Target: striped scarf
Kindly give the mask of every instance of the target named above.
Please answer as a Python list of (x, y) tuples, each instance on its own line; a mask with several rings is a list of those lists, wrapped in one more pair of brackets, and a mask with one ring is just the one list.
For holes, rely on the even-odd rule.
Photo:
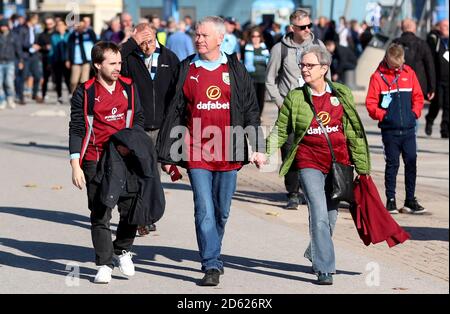
[(144, 56), (144, 62), (147, 68), (148, 69), (152, 79), (153, 81), (155, 78), (157, 73), (158, 61), (160, 54), (161, 49), (158, 41), (156, 41), (156, 48), (152, 55), (150, 57), (146, 58)]

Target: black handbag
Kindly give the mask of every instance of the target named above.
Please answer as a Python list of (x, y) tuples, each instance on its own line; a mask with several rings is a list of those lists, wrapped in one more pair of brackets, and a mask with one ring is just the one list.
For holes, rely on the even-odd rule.
[(332, 159), (332, 163), (330, 172), (332, 183), (332, 190), (330, 198), (335, 201), (344, 201), (350, 203), (354, 202), (353, 184), (354, 174), (354, 167), (337, 162), (335, 156), (332, 145), (326, 130), (323, 125), (322, 121), (317, 115), (313, 106), (310, 104), (312, 110), (315, 118), (322, 130), (326, 138), (331, 153)]

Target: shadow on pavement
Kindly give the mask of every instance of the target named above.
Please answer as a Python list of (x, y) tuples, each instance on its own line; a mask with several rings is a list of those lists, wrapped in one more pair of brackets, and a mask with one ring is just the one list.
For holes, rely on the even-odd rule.
[[(52, 210), (36, 209), (31, 208), (11, 207), (0, 207), (0, 214), (4, 213), (23, 217), (28, 218), (69, 225), (86, 229), (90, 230), (91, 226), (89, 216), (89, 211), (86, 212), (86, 216), (81, 215), (72, 213)], [(117, 227), (117, 224), (111, 223), (111, 227)]]
[[(287, 201), (286, 193), (272, 192), (265, 193), (261, 192), (249, 191), (237, 190), (233, 196), (233, 200), (252, 203), (253, 204), (258, 204), (267, 205), (284, 208)], [(275, 203), (279, 203), (281, 202), (284, 204), (273, 204)]]
[(32, 148), (47, 149), (60, 150), (67, 151), (69, 150), (69, 146), (57, 145), (39, 144), (35, 142), (30, 142), (27, 144), (21, 143), (17, 143), (11, 142), (7, 144), (19, 147), (26, 148)]
[(28, 208), (14, 207), (0, 207), (0, 214), (3, 213), (29, 218), (70, 225), (83, 228), (90, 230), (90, 226), (89, 213), (85, 216), (80, 215), (66, 212), (50, 210)]
[(410, 233), (411, 237), (412, 240), (421, 241), (430, 241), (434, 240), (443, 241), (449, 242), (449, 229), (442, 228), (420, 227), (416, 227), (406, 226), (402, 228), (409, 233)]
[[(10, 267), (23, 269), (35, 272), (40, 272), (53, 274), (57, 275), (66, 276), (70, 274), (73, 270), (73, 268), (61, 263), (49, 260), (25, 256), (19, 256), (8, 252), (4, 252), (0, 251), (0, 265), (4, 265)], [(79, 267), (79, 278), (85, 280), (92, 281), (93, 277), (96, 273), (96, 270), (84, 267)]]
[[(21, 256), (6, 252), (0, 251), (0, 265), (29, 270), (35, 272), (41, 272), (64, 276), (68, 275), (73, 269), (67, 265), (53, 260), (67, 260), (76, 263), (87, 263), (94, 260), (94, 252), (92, 248), (65, 244), (30, 241), (22, 241), (0, 237), (0, 246), (8, 247), (32, 256)], [(173, 247), (151, 246), (134, 246), (133, 251), (138, 254), (134, 258), (137, 271), (163, 277), (196, 283), (201, 277), (200, 270), (180, 265), (165, 264), (155, 261), (156, 254), (181, 264), (185, 260), (199, 262), (198, 251)], [(314, 283), (316, 281), (291, 274), (281, 273), (276, 271), (310, 273), (312, 268), (308, 266), (229, 255), (223, 255), (225, 269), (230, 268), (261, 275)], [(97, 270), (93, 268), (80, 267), (80, 279), (91, 281)], [(197, 278), (170, 272), (170, 270), (200, 272)], [(139, 267), (139, 265), (167, 268), (169, 272)], [(337, 274), (358, 275), (361, 273), (338, 270)]]
[[(171, 268), (179, 270), (183, 270), (200, 272), (200, 258), (198, 252), (192, 250), (173, 247), (151, 246), (149, 247), (135, 246), (133, 250), (137, 255), (134, 260), (136, 264), (157, 266)], [(315, 283), (315, 280), (284, 273), (280, 273), (276, 271), (298, 272), (311, 274), (311, 267), (302, 265), (267, 260), (257, 259), (239, 256), (226, 255), (222, 255), (225, 269), (230, 268), (262, 275), (300, 281)], [(199, 263), (199, 269), (189, 268), (166, 264), (156, 263), (150, 262), (155, 260), (155, 255), (159, 255), (171, 260), (179, 262), (186, 260), (197, 262)], [(359, 275), (362, 273), (339, 270), (336, 273), (347, 275)], [(181, 275), (171, 274), (168, 277), (178, 277)], [(195, 281), (191, 278), (183, 280)], [(149, 272), (154, 274), (153, 270)]]
[(185, 183), (162, 183), (163, 189), (167, 192), (171, 190), (177, 190), (190, 191), (192, 190), (190, 185)]

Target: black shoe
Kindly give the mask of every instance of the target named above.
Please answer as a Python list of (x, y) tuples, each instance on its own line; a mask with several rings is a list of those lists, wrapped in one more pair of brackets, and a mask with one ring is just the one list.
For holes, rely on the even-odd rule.
[(387, 211), (391, 214), (398, 214), (399, 212), (397, 208), (395, 199), (393, 198), (387, 200), (386, 207)]
[(199, 284), (201, 286), (216, 286), (219, 284), (220, 272), (218, 269), (210, 269), (205, 272), (205, 276), (202, 279)]
[(318, 279), (317, 283), (320, 285), (332, 285), (333, 283), (333, 278), (331, 273), (325, 273), (319, 272), (318, 275)]
[(425, 132), (427, 136), (431, 136), (432, 134), (432, 127), (433, 127), (432, 123), (426, 122), (425, 131)]
[(402, 213), (418, 214), (422, 214), (426, 212), (427, 211), (424, 207), (419, 204), (416, 198), (411, 199), (413, 200), (405, 200), (404, 207), (401, 209)]
[(297, 210), (299, 205), (299, 195), (297, 194), (290, 194), (288, 197), (288, 202), (286, 206), (286, 209), (291, 210)]
[(449, 138), (449, 134), (447, 133), (441, 133), (441, 138), (444, 139), (448, 139)]
[(305, 194), (300, 193), (299, 196), (299, 204), (302, 205), (306, 205), (307, 203), (306, 199), (304, 195)]

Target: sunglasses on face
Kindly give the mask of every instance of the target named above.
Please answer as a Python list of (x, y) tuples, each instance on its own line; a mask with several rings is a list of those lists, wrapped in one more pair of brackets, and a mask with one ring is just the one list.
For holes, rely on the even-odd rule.
[(293, 27), (298, 29), (301, 30), (306, 30), (307, 28), (310, 29), (314, 26), (313, 25), (311, 22), (310, 24), (304, 25), (298, 25), (292, 24)]

